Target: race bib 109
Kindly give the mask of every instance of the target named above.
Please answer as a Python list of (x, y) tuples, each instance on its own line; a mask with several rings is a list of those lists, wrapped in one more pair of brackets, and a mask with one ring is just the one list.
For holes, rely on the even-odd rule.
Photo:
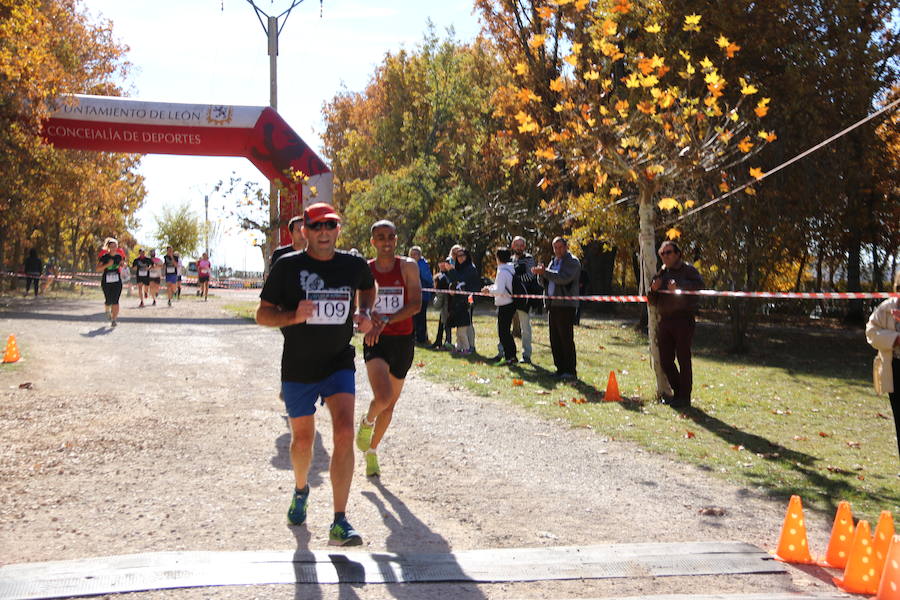
[(306, 320), (306, 324), (331, 325), (342, 325), (347, 322), (350, 312), (350, 291), (332, 290), (320, 290), (316, 291), (308, 291), (305, 297), (315, 303), (315, 310), (312, 316)]
[(379, 287), (375, 306), (375, 310), (378, 314), (385, 315), (391, 315), (401, 310), (404, 305), (404, 287)]

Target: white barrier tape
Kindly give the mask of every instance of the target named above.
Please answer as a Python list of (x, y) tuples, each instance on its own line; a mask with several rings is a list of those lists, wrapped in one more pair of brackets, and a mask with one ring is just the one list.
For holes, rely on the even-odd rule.
[[(900, 297), (900, 292), (814, 292), (804, 293), (782, 292), (753, 292), (731, 291), (701, 290), (678, 290), (674, 291), (660, 290), (659, 294), (694, 295), (712, 297), (731, 297), (781, 299), (884, 299), (894, 297)], [(557, 296), (549, 297), (544, 295), (524, 294), (496, 294), (484, 292), (474, 292), (451, 290), (443, 290), (432, 288), (422, 288), (424, 292), (442, 293), (456, 295), (537, 299), (571, 300), (620, 303), (637, 302), (646, 302), (648, 297), (637, 295), (595, 295), (573, 296)]]

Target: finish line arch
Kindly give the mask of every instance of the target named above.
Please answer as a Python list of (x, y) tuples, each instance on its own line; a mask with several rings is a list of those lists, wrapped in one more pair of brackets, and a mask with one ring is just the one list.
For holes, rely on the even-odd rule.
[[(57, 148), (147, 154), (246, 157), (269, 181), (279, 181), (288, 192), (281, 194), (279, 205), (279, 237), (282, 244), (291, 242), (286, 226), (287, 220), (300, 211), (304, 198), (312, 197), (311, 188), (316, 188), (316, 201), (332, 202), (333, 176), (327, 165), (291, 128), (273, 108), (265, 107), (169, 103), (145, 101), (127, 98), (83, 95), (66, 95), (61, 98), (60, 105), (43, 125), (42, 136)], [(309, 178), (303, 185), (296, 186), (285, 173), (299, 171)]]

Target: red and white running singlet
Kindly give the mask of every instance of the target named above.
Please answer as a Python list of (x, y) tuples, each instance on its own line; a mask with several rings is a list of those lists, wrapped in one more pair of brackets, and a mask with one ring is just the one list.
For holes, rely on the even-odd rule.
[[(406, 287), (401, 268), (401, 259), (396, 257), (391, 271), (384, 273), (379, 272), (376, 268), (374, 259), (368, 261), (370, 269), (378, 285), (378, 295), (374, 311), (381, 315), (391, 315), (402, 309), (406, 305), (408, 292)], [(409, 335), (413, 333), (413, 318), (409, 317), (404, 320), (390, 323), (384, 329), (381, 335)]]

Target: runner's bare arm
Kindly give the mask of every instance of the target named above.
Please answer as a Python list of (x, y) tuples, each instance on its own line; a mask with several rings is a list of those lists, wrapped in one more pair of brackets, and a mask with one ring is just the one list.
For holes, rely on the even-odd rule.
[(313, 313), (315, 309), (314, 302), (307, 300), (300, 301), (296, 311), (284, 311), (278, 306), (261, 299), (256, 314), (256, 320), (258, 324), (273, 327), (284, 327), (305, 322)]

